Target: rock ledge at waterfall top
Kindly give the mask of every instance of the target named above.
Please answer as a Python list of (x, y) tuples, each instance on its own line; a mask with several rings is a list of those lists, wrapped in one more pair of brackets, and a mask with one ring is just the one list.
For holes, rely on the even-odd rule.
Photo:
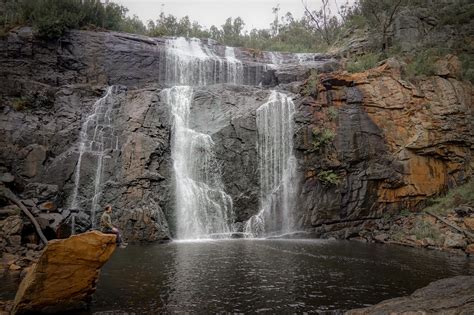
[(14, 303), (13, 314), (22, 314), (44, 312), (44, 313), (64, 311), (74, 309), (83, 308), (94, 292), (100, 269), (108, 260), (116, 248), (115, 235), (109, 235), (94, 231), (73, 236), (63, 240), (54, 240), (49, 242), (38, 262), (33, 266), (21, 283), (16, 295)]
[(392, 299), (387, 300), (373, 306), (366, 308), (350, 310), (344, 314), (347, 315), (391, 314), (474, 314), (474, 276), (456, 276), (456, 277), (439, 280), (431, 283), (427, 286), (416, 291), (411, 296)]

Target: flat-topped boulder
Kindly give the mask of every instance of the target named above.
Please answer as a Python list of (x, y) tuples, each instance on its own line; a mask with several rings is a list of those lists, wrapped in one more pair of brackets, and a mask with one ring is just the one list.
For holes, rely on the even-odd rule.
[(33, 266), (21, 283), (15, 298), (13, 314), (44, 313), (63, 311), (85, 307), (91, 296), (95, 292), (96, 284), (101, 268), (110, 258), (116, 247), (115, 235), (105, 234), (96, 231), (92, 231), (60, 240), (53, 240), (49, 242), (38, 262)]

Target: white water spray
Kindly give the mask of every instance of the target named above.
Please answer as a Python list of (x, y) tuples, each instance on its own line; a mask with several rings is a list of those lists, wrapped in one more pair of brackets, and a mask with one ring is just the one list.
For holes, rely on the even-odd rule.
[(296, 159), (293, 153), (294, 116), (295, 106), (291, 98), (282, 93), (272, 91), (267, 102), (257, 109), (258, 149), (260, 180), (260, 198), (261, 208), (260, 212), (249, 219), (245, 225), (245, 232), (255, 236), (267, 235), (271, 233), (287, 233), (293, 228), (294, 222), (293, 213), (296, 188)]
[(178, 239), (192, 239), (207, 238), (211, 235), (227, 235), (232, 232), (233, 215), (232, 198), (225, 192), (221, 181), (220, 166), (214, 155), (214, 142), (210, 136), (196, 131), (189, 128), (190, 113), (193, 91), (191, 86), (176, 86), (172, 88), (163, 90), (162, 95), (169, 106), (173, 117), (172, 157), (175, 176), (175, 195), (176, 201), (177, 235)]
[(220, 83), (224, 83), (243, 84), (243, 67), (242, 62), (235, 57), (234, 47), (226, 47), (225, 54), (225, 58), (219, 57), (208, 45), (204, 45), (199, 39), (193, 38), (189, 39), (181, 37), (166, 40), (166, 82), (171, 85), (189, 85), (196, 86)]
[(241, 61), (237, 59), (235, 55), (235, 51), (234, 47), (230, 47), (226, 46), (225, 52), (225, 56), (227, 61), (227, 72), (226, 79), (228, 83), (239, 84), (243, 84), (243, 65)]

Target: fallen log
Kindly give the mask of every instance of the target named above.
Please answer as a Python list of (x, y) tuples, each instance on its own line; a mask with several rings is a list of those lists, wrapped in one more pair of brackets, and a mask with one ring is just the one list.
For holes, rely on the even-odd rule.
[(440, 221), (445, 224), (458, 231), (462, 233), (468, 237), (471, 241), (474, 240), (474, 234), (471, 233), (452, 223), (438, 215), (427, 210), (426, 213), (432, 216)]
[(9, 200), (19, 207), (26, 215), (30, 220), (34, 226), (36, 231), (40, 238), (42, 242), (46, 245), (48, 241), (42, 232), (42, 231), (40, 226), (34, 217), (31, 213), (23, 204), (20, 200), (11, 190), (4, 186), (0, 186), (0, 193)]

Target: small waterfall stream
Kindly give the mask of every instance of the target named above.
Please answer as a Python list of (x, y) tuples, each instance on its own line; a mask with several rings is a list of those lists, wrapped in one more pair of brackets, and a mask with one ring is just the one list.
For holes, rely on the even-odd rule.
[[(90, 217), (92, 229), (96, 227), (96, 214), (99, 209), (99, 203), (102, 192), (102, 180), (104, 167), (109, 154), (118, 149), (118, 138), (115, 133), (113, 125), (114, 103), (113, 97), (116, 87), (110, 86), (103, 97), (96, 101), (93, 107), (93, 112), (86, 118), (81, 127), (80, 136), (78, 146), (78, 159), (74, 176), (74, 186), (70, 205), (70, 209), (90, 209)], [(93, 191), (88, 193), (87, 192), (80, 194), (81, 188), (85, 188), (80, 184), (84, 174), (82, 168), (83, 158), (86, 156), (91, 156), (95, 164), (95, 169), (93, 181)], [(81, 200), (80, 195), (89, 197), (91, 199)]]
[(293, 118), (295, 111), (295, 107), (291, 98), (280, 92), (272, 91), (267, 102), (258, 108), (256, 117), (258, 133), (258, 150), (260, 181), (260, 212), (248, 220), (245, 225), (245, 232), (255, 237), (266, 235), (270, 233), (287, 233), (292, 230), (294, 223), (293, 213), (296, 184), (295, 178), (296, 170), (296, 159), (293, 153), (293, 145), (294, 123)]
[(235, 53), (234, 47), (230, 47), (226, 46), (225, 51), (225, 55), (227, 62), (227, 81), (228, 83), (237, 84), (243, 84), (243, 65), (241, 61), (236, 58)]

